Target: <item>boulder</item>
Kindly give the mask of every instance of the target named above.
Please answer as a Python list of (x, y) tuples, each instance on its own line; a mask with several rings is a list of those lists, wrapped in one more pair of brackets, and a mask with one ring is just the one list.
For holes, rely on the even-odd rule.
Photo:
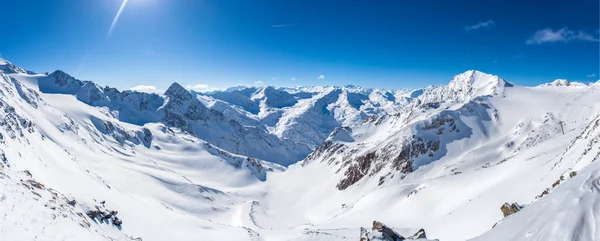
[(510, 204), (506, 203), (502, 205), (501, 208), (500, 208), (504, 216), (505, 217), (506, 217), (517, 212), (521, 210), (521, 207), (516, 203), (514, 203)]

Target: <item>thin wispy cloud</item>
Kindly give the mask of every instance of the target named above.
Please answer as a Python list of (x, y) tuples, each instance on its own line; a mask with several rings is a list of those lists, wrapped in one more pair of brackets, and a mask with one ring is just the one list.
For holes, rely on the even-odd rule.
[(319, 80), (321, 80), (325, 79), (325, 76), (324, 75), (320, 75), (316, 78)]
[(279, 28), (290, 27), (294, 27), (294, 25), (290, 24), (277, 24), (269, 26), (272, 28)]
[(495, 22), (491, 20), (487, 20), (489, 21), (480, 22), (476, 24), (470, 26), (466, 26), (465, 29), (466, 31), (479, 30), (477, 29), (489, 28), (495, 25)]
[(290, 79), (291, 81), (295, 81), (296, 79), (296, 77), (291, 77)]
[(255, 83), (254, 81), (254, 86), (259, 87), (261, 87), (265, 85), (263, 81), (256, 81)]
[(590, 78), (596, 77), (596, 74), (590, 74), (585, 77)]
[(555, 30), (548, 28), (536, 31), (526, 42), (528, 44), (537, 44), (558, 42), (562, 42), (566, 43), (572, 41), (578, 41), (599, 42), (598, 37), (592, 34), (581, 31), (575, 31), (565, 28)]
[(139, 85), (131, 88), (129, 90), (133, 91), (149, 93), (155, 93), (159, 92), (159, 91), (156, 86), (148, 85)]

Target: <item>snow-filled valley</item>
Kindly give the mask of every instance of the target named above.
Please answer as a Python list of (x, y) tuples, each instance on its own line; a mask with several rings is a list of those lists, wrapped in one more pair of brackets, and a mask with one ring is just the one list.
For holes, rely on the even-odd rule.
[[(450, 78), (449, 84), (413, 90), (389, 90), (364, 88), (356, 86), (274, 87), (243, 87), (206, 93), (190, 91), (175, 82), (163, 94), (150, 94), (99, 86), (95, 82), (79, 80), (62, 71), (35, 74), (0, 58), (0, 240), (307, 240), (360, 240), (360, 227), (370, 229), (374, 220), (381, 221), (407, 238), (424, 228), (428, 240), (456, 241), (463, 240), (600, 240), (600, 101), (600, 83), (585, 84), (560, 80), (534, 87), (518, 86), (518, 80), (507, 81), (497, 76), (471, 70)], [(517, 212), (504, 217), (504, 203), (518, 205)]]

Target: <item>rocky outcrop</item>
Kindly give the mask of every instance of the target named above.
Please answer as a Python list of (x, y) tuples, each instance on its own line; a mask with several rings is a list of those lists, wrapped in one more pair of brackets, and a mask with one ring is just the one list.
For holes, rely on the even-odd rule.
[(375, 152), (371, 152), (364, 155), (357, 157), (354, 163), (349, 166), (346, 170), (344, 174), (344, 178), (336, 185), (339, 190), (344, 190), (349, 186), (355, 183), (364, 177), (368, 172), (372, 164), (377, 157), (377, 155)]
[(521, 210), (521, 206), (520, 206), (516, 203), (508, 204), (510, 203), (505, 203), (500, 208), (502, 212), (504, 217), (506, 217), (510, 215), (520, 211)]
[(416, 232), (413, 236), (409, 237), (411, 239), (427, 239), (425, 230), (424, 229), (420, 229), (420, 230)]
[(121, 229), (123, 222), (117, 215), (118, 215), (118, 211), (114, 210), (110, 210), (105, 207), (105, 201), (102, 201), (97, 204), (94, 209), (88, 210), (85, 214), (94, 221), (100, 223), (104, 223), (111, 224), (118, 228), (119, 229)]

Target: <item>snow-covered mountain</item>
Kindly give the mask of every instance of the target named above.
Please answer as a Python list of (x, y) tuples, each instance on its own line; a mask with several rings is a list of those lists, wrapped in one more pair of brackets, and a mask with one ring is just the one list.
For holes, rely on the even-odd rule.
[(578, 82), (569, 82), (568, 80), (562, 79), (556, 79), (556, 80), (552, 82), (539, 85), (539, 87), (583, 87), (587, 86), (586, 84)]
[[(448, 85), (432, 86), (417, 90), (385, 90), (346, 86), (278, 88), (272, 87), (240, 87), (209, 93), (191, 92), (174, 82), (163, 95), (123, 91), (79, 80), (61, 71), (37, 75), (0, 59), (0, 217), (0, 240), (358, 240), (362, 227), (369, 227), (374, 220), (380, 220), (407, 238), (424, 227), (427, 237), (442, 240), (599, 240), (600, 167), (597, 160), (600, 155), (600, 89), (598, 85), (551, 84), (534, 87), (519, 86), (496, 76), (472, 70), (455, 76)], [(427, 240), (416, 235), (409, 240)], [(519, 211), (505, 218), (503, 213)]]
[(281, 164), (288, 165), (303, 158), (311, 151), (308, 147), (295, 145), (292, 141), (283, 140), (268, 132), (260, 126), (247, 126), (235, 119), (229, 118), (219, 111), (209, 109), (189, 91), (177, 83), (173, 83), (162, 96), (152, 94), (128, 91), (120, 91), (114, 88), (107, 87), (103, 88), (90, 81), (81, 81), (61, 71), (56, 71), (38, 79), (39, 89), (42, 93), (55, 94), (67, 94), (74, 95), (76, 99), (91, 106), (102, 107), (107, 114), (123, 122), (138, 125), (143, 125), (147, 123), (160, 122), (169, 127), (173, 127), (202, 139), (232, 153), (258, 158)]
[(258, 88), (254, 87), (240, 88), (223, 91), (213, 92), (199, 97), (205, 99), (208, 106), (223, 113), (228, 113), (231, 119), (250, 119), (255, 120), (253, 124), (263, 126), (272, 133), (284, 140), (289, 140), (313, 149), (326, 139), (330, 132), (337, 127), (349, 127), (359, 125), (370, 117), (393, 114), (412, 99), (415, 91), (411, 90), (401, 90), (397, 91), (377, 89), (370, 89), (353, 86), (346, 86), (279, 88), (269, 86)]

